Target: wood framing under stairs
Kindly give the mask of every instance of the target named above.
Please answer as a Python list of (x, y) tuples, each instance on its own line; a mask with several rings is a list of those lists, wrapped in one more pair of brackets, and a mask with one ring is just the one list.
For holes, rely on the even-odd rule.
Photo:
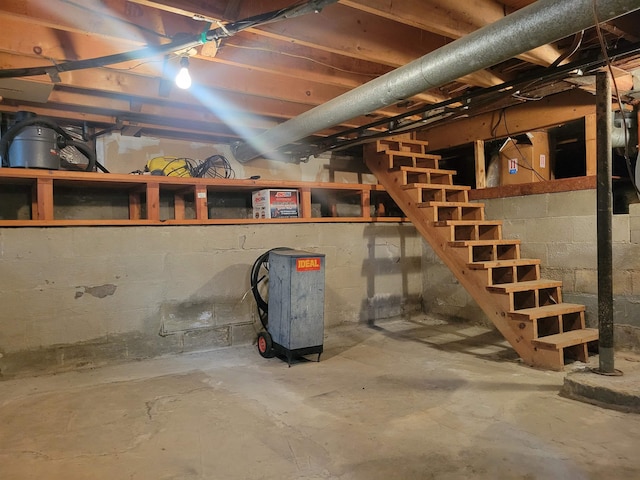
[(468, 202), (469, 186), (453, 185), (454, 170), (439, 169), (439, 157), (426, 152), (427, 142), (404, 139), (388, 138), (365, 145), (364, 156), (367, 165), (404, 213), (498, 329), (527, 364), (541, 368), (562, 370), (567, 359), (587, 361), (589, 347), (597, 347), (598, 329), (585, 328), (585, 306), (562, 302), (562, 282), (540, 278), (540, 260), (521, 258), (520, 240), (503, 238), (502, 222), (485, 219), (484, 204)]

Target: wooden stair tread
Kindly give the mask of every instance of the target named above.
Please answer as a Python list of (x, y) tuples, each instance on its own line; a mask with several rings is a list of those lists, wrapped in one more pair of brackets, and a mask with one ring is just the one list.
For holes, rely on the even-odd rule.
[(382, 140), (377, 140), (376, 143), (379, 146), (385, 148), (389, 146), (389, 144), (393, 144), (404, 145), (402, 144), (411, 145), (428, 146), (429, 142), (424, 140), (402, 139), (397, 140), (389, 139), (384, 139)]
[(454, 175), (458, 172), (455, 170), (451, 170), (435, 168), (420, 167), (400, 166), (398, 170), (413, 173), (432, 173), (441, 174)]
[(509, 267), (516, 266), (539, 265), (541, 263), (540, 259), (512, 259), (508, 260), (487, 261), (481, 262), (472, 262), (467, 264), (467, 267), (474, 270), (480, 270), (492, 268)]
[(454, 207), (475, 208), (485, 208), (485, 203), (463, 202), (455, 202), (433, 201), (428, 202), (424, 202), (417, 204), (418, 206), (437, 207)]
[(489, 291), (493, 291), (505, 293), (515, 292), (547, 288), (555, 288), (563, 286), (561, 281), (540, 279), (541, 280), (535, 280), (518, 282), (499, 284), (491, 285), (486, 287)]
[(418, 159), (423, 159), (440, 160), (442, 156), (438, 155), (430, 154), (415, 152), (405, 151), (401, 151), (385, 149), (382, 153), (389, 156), (398, 157), (410, 157)]
[(598, 340), (599, 336), (598, 329), (590, 328), (586, 328), (584, 329), (572, 330), (565, 332), (533, 339), (531, 341), (533, 345), (549, 348), (557, 349), (581, 344)]
[(463, 240), (453, 241), (449, 242), (449, 245), (455, 247), (483, 246), (498, 245), (518, 245), (522, 242), (518, 239), (503, 239), (499, 240), (493, 239), (495, 240)]
[(571, 313), (577, 313), (585, 311), (585, 306), (580, 304), (561, 303), (557, 304), (540, 307), (517, 310), (509, 312), (509, 314), (512, 318), (522, 320), (531, 320)]
[(500, 226), (504, 223), (499, 220), (444, 220), (440, 221), (434, 222), (434, 225), (439, 227), (444, 226), (471, 226), (475, 225), (490, 226)]
[(403, 185), (401, 188), (405, 190), (418, 189), (418, 188), (428, 190), (442, 190), (463, 191), (470, 190), (471, 187), (464, 185), (448, 185), (444, 184), (422, 183), (410, 183), (412, 184)]

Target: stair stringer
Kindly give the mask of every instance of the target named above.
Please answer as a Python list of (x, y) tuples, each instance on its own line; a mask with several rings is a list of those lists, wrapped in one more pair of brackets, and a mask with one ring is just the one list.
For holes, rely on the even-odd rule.
[(423, 237), (429, 244), (438, 256), (477, 303), (498, 330), (511, 345), (524, 362), (530, 365), (535, 365), (539, 363), (536, 358), (536, 349), (531, 340), (524, 337), (525, 330), (513, 330), (509, 314), (509, 301), (508, 296), (491, 294), (486, 290), (488, 285), (486, 272), (470, 269), (468, 265), (469, 261), (467, 249), (451, 246), (447, 227), (435, 227), (427, 219), (423, 209), (419, 208), (416, 201), (407, 190), (403, 190), (400, 172), (390, 172), (388, 168), (389, 161), (384, 152), (378, 152), (374, 144), (372, 149), (365, 145), (365, 162), (370, 170)]

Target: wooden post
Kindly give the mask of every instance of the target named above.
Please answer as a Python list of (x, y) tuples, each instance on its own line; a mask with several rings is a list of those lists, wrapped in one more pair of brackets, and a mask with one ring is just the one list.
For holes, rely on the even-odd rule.
[(35, 205), (35, 212), (31, 215), (38, 220), (54, 220), (53, 178), (37, 178), (35, 190), (36, 190), (36, 200), (32, 204), (32, 209)]
[(363, 189), (361, 192), (361, 214), (362, 218), (367, 219), (371, 219), (371, 210), (370, 189)]
[(200, 220), (204, 220), (208, 219), (207, 198), (207, 190), (206, 185), (196, 185), (195, 190), (195, 201), (196, 219)]
[(142, 215), (142, 209), (141, 194), (139, 190), (129, 192), (129, 220), (140, 220)]
[(185, 206), (184, 193), (180, 192), (174, 193), (174, 218), (177, 220), (185, 220)]
[(596, 142), (597, 133), (596, 128), (596, 114), (592, 114), (585, 116), (585, 138), (586, 160), (586, 176), (592, 176), (596, 175), (597, 171), (598, 156)]
[(312, 210), (311, 193), (311, 189), (308, 187), (304, 187), (300, 189), (300, 218), (312, 218)]
[(476, 189), (481, 189), (486, 188), (486, 176), (485, 161), (485, 157), (484, 140), (476, 140), (474, 143), (475, 163), (476, 183)]
[(159, 202), (160, 204), (159, 191), (159, 183), (153, 183), (149, 182), (146, 187), (146, 195), (147, 215), (147, 219), (149, 220), (160, 221), (160, 209)]

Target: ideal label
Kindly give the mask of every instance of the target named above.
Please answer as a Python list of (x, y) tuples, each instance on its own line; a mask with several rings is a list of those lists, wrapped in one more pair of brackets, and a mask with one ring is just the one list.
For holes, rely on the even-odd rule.
[(518, 170), (518, 162), (517, 158), (513, 158), (515, 159), (509, 159), (509, 174), (517, 174)]
[(296, 261), (296, 271), (315, 271), (321, 269), (321, 258), (297, 258)]

